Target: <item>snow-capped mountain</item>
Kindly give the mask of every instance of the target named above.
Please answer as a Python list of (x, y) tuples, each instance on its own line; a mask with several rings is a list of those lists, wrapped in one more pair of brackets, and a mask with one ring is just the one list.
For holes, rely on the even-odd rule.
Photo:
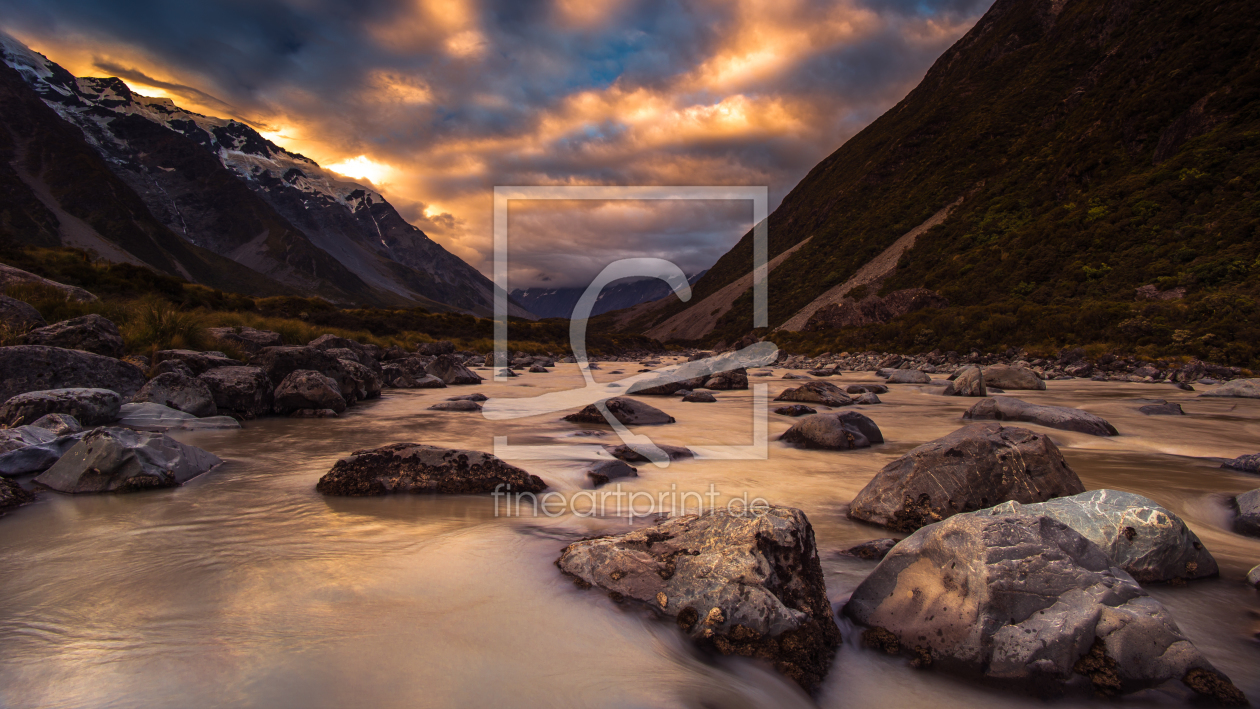
[[(120, 79), (76, 77), (11, 37), (0, 33), (2, 58), (58, 117), (78, 128), (109, 169), (139, 196), (155, 219), (190, 244), (235, 261), (298, 292), (322, 295), (336, 302), (382, 305), (439, 304), (482, 315), (493, 311), (493, 282), (406, 222), (381, 194), (322, 169), (312, 160), (280, 148), (240, 121), (200, 115), (180, 108), (169, 99), (136, 95)], [(80, 233), (77, 240), (62, 233), (62, 242), (91, 246)], [(532, 314), (512, 303), (512, 314), (528, 318)], [(171, 270), (139, 254), (129, 254), (156, 267)], [(173, 272), (192, 276), (177, 265)]]
[[(624, 279), (610, 284), (601, 291), (592, 310), (592, 316), (631, 307), (668, 296), (671, 291), (667, 283), (658, 279)], [(540, 288), (514, 289), (510, 296), (517, 302), (541, 318), (561, 317), (570, 319), (577, 303), (584, 292), (585, 288)], [(694, 284), (707, 270), (688, 276), (688, 282)]]

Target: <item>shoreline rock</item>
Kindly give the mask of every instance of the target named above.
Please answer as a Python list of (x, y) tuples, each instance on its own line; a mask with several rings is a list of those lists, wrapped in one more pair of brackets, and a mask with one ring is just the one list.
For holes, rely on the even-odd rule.
[(85, 426), (97, 426), (109, 423), (117, 419), (121, 404), (121, 397), (114, 390), (99, 388), (64, 388), (23, 393), (12, 397), (0, 404), (0, 424), (11, 427), (35, 422), (49, 415), (68, 415)]
[(547, 486), (540, 478), (505, 462), (490, 454), (469, 450), (449, 449), (414, 443), (397, 443), (378, 448), (359, 450), (340, 460), (316, 483), (316, 490), (323, 494), (341, 496), (376, 496), (405, 493), (482, 494), (498, 491), (506, 493), (541, 493)]

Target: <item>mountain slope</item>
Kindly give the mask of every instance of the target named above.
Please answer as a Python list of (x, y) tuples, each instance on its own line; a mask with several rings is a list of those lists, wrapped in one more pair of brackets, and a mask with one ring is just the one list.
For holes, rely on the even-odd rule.
[[(770, 274), (770, 326), (780, 326), (946, 206), (959, 202), (942, 223), (923, 232), (880, 285), (884, 292), (913, 286), (939, 290), (952, 304), (937, 321), (968, 308), (1003, 310), (1010, 343), (1032, 336), (1055, 340), (1053, 334), (1020, 331), (1037, 308), (1095, 311), (1097, 339), (1124, 339), (1118, 324), (1141, 315), (1134, 289), (1150, 284), (1170, 299), (1181, 286), (1188, 306), (1215, 294), (1239, 294), (1246, 302), (1217, 338), (1239, 340), (1256, 326), (1245, 312), (1256, 296), (1260, 248), (1260, 15), (1248, 1), (1230, 0), (1210, 5), (1159, 0), (998, 0), (974, 28), (939, 59), (916, 90), (814, 168), (769, 217), (770, 257), (810, 239)], [(745, 275), (752, 269), (749, 233), (697, 283), (695, 303)], [(750, 330), (751, 295), (747, 292), (703, 339), (738, 338)], [(635, 321), (631, 327), (644, 331), (689, 308), (676, 300)], [(977, 333), (943, 333), (938, 330), (922, 342), (960, 348), (986, 339)], [(1158, 344), (1161, 327), (1135, 343)]]
[[(242, 123), (186, 112), (167, 100), (135, 95), (121, 80), (110, 78), (76, 78), (57, 65), (0, 34), (4, 58), (61, 118), (77, 127), (114, 173), (139, 195), (155, 218), (187, 241), (256, 270), (299, 292), (322, 295), (336, 302), (449, 307), (485, 315), (493, 310), (493, 283), (404, 220), (380, 194), (327, 173), (310, 159), (282, 150)], [(528, 317), (529, 313), (512, 304), (512, 314)]]

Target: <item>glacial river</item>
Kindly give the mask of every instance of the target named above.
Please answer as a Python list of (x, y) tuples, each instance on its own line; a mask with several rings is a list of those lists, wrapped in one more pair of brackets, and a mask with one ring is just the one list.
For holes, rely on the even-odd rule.
[[(403, 441), (491, 451), (496, 434), (518, 444), (616, 441), (613, 435), (586, 437), (556, 414), (512, 421), (487, 421), (478, 413), (426, 411), (435, 401), (475, 391), (507, 398), (579, 386), (577, 367), (563, 364), (548, 374), (525, 374), (507, 383), (433, 390), (393, 390), (332, 420), (273, 419), (247, 423), (241, 431), (178, 434), (180, 439), (217, 453), (227, 463), (180, 488), (139, 494), (72, 497), (51, 493), (0, 520), (0, 708), (40, 707), (802, 707), (976, 709), (1083, 705), (1079, 699), (1046, 701), (961, 682), (861, 648), (851, 627), (817, 700), (753, 660), (699, 656), (672, 625), (573, 585), (552, 565), (564, 544), (586, 535), (628, 529), (625, 518), (497, 516), (491, 497), (328, 498), (314, 492), (315, 481), (349, 451)], [(1144, 494), (1179, 514), (1217, 558), (1221, 578), (1147, 589), (1171, 610), (1183, 632), (1256, 703), (1260, 701), (1260, 595), (1241, 580), (1260, 559), (1260, 541), (1229, 533), (1221, 496), (1260, 487), (1260, 477), (1222, 470), (1214, 459), (1260, 452), (1260, 399), (1200, 399), (1169, 386), (1077, 381), (1050, 381), (1048, 391), (1012, 393), (1030, 401), (1076, 406), (1107, 418), (1123, 435), (1111, 439), (1049, 430), (1088, 489), (1108, 487)], [(838, 606), (875, 565), (835, 554), (858, 542), (890, 534), (846, 519), (845, 506), (885, 463), (911, 448), (959, 428), (960, 414), (976, 400), (935, 396), (919, 385), (894, 385), (880, 405), (856, 407), (878, 423), (888, 443), (857, 452), (800, 451), (770, 442), (768, 460), (695, 460), (660, 468), (640, 463), (640, 478), (622, 481), (625, 492), (716, 491), (724, 500), (746, 494), (804, 510), (814, 526), (831, 601)], [(640, 429), (659, 442), (693, 446), (746, 445), (753, 434), (752, 391), (716, 392), (719, 403), (684, 403), (674, 396), (643, 399), (677, 417), (677, 424)], [(567, 495), (587, 487), (579, 463), (511, 459)], [(1183, 403), (1186, 417), (1146, 417), (1134, 410), (1151, 397)], [(1181, 694), (1150, 691), (1122, 700), (1120, 706), (1185, 706)], [(603, 363), (601, 381), (635, 373), (637, 364)], [(793, 383), (776, 372), (767, 382), (772, 397)], [(830, 379), (837, 384), (878, 381), (871, 372)], [(770, 414), (772, 439), (792, 421)], [(1118, 703), (1092, 700), (1083, 704), (1114, 709)]]

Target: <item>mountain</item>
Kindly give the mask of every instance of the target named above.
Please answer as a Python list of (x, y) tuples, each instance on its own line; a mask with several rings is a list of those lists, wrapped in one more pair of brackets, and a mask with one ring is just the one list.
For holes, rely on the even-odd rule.
[[(917, 89), (812, 169), (769, 217), (769, 326), (789, 340), (823, 307), (909, 288), (928, 288), (947, 298), (948, 308), (904, 316), (903, 325), (865, 331), (866, 341), (835, 334), (837, 347), (883, 342), (958, 349), (1005, 344), (1111, 342), (1157, 348), (1214, 338), (1212, 354), (1222, 360), (1259, 356), (1256, 299), (1260, 291), (1260, 18), (1250, 0), (1224, 0), (1211, 4), (1158, 0), (997, 0), (977, 24), (935, 62)], [(690, 304), (672, 297), (618, 314), (617, 325), (665, 339), (736, 340), (751, 330), (751, 231), (698, 282)]]
[[(168, 99), (141, 97), (116, 78), (77, 78), (7, 35), (0, 34), (1, 72), (5, 95), (0, 104), (12, 144), (5, 163), (7, 184), (0, 221), (21, 243), (62, 244), (91, 248), (107, 258), (145, 264), (162, 271), (216, 286), (236, 282), (247, 293), (292, 292), (322, 296), (334, 302), (384, 306), (421, 305), (485, 315), (493, 312), (493, 283), (407, 222), (379, 193), (323, 170), (314, 161), (276, 146), (244, 123), (187, 112)], [(510, 314), (529, 318), (531, 314), (512, 303)]]
[[(601, 291), (592, 310), (592, 317), (663, 298), (671, 293), (669, 286), (659, 279), (624, 279), (610, 284)], [(559, 288), (555, 289), (530, 288), (513, 290), (510, 297), (540, 318), (570, 318), (577, 303), (584, 292), (585, 288)], [(694, 284), (707, 271), (701, 271), (687, 278), (690, 284)]]

